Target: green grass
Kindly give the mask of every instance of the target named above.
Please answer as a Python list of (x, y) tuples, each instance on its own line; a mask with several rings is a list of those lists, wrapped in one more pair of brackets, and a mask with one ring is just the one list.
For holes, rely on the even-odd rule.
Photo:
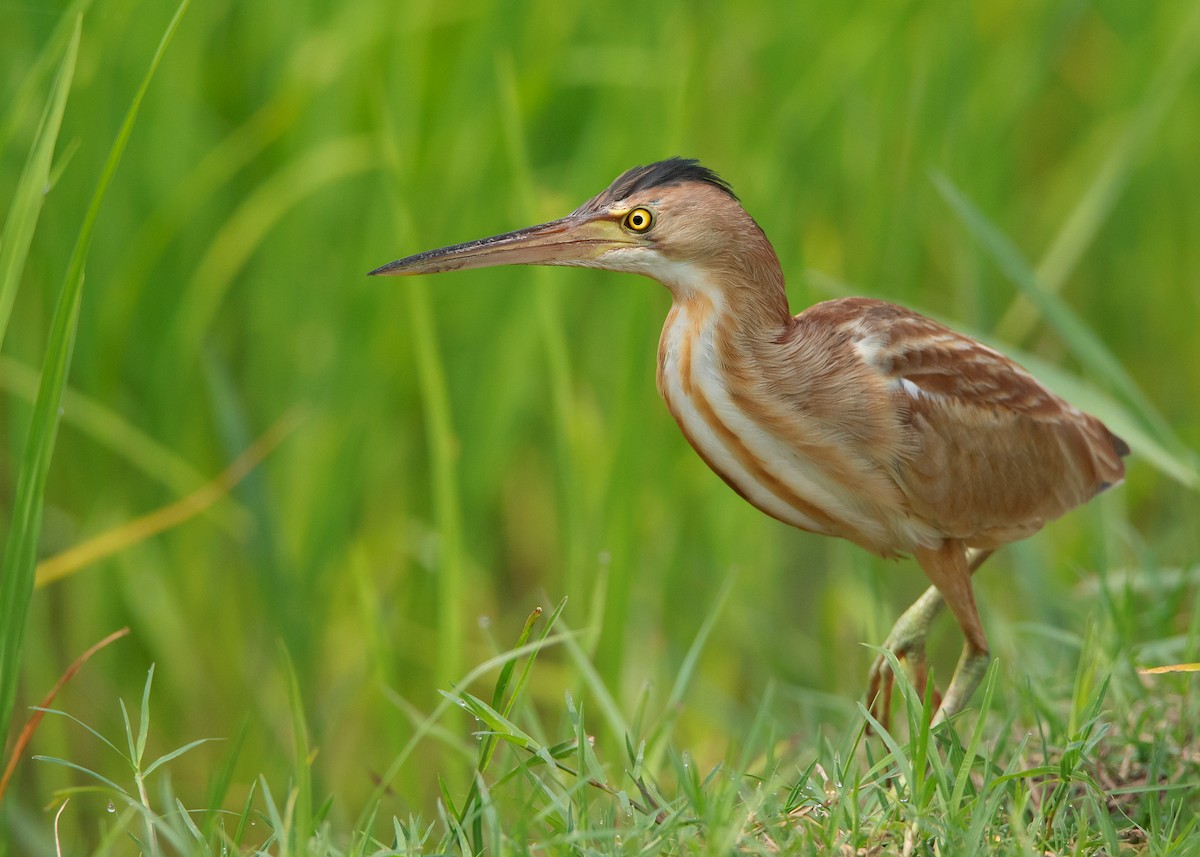
[[(11, 853), (254, 853), (897, 853), (1078, 853), (1189, 854), (1200, 848), (1196, 674), (1139, 677), (1137, 667), (1200, 661), (1198, 486), (1200, 198), (1200, 17), (1185, 4), (792, 5), (611, 7), (554, 3), (193, 4), (157, 62), (173, 8), (134, 0), (0, 5), (0, 484), (0, 640), (0, 718), (11, 737), (78, 654), (125, 624), (133, 633), (92, 657), (49, 707), (0, 806), (0, 842)], [(699, 157), (729, 180), (778, 248), (795, 308), (848, 292), (912, 305), (990, 341), (1127, 437), (1134, 449), (1126, 484), (990, 560), (976, 584), (996, 663), (968, 714), (930, 736), (914, 703), (892, 735), (867, 737), (859, 701), (872, 648), (924, 584), (913, 563), (883, 563), (848, 545), (793, 532), (746, 506), (688, 450), (654, 391), (654, 351), (668, 295), (649, 281), (585, 270), (494, 270), (412, 282), (371, 281), (365, 271), (410, 252), (529, 224), (570, 210), (628, 166), (676, 154)], [(35, 562), (174, 502), (223, 470), (287, 413), (300, 425), (230, 496), (202, 515), (29, 594)], [(937, 675), (951, 670), (961, 641), (945, 620), (931, 643)]]
[[(788, 726), (771, 714), (771, 693), (724, 757), (705, 767), (686, 751), (671, 750), (660, 764), (648, 761), (662, 732), (648, 722), (629, 725), (624, 753), (604, 759), (595, 745), (586, 706), (567, 693), (564, 709), (541, 712), (526, 699), (535, 658), (568, 639), (551, 633), (565, 603), (548, 617), (531, 614), (515, 646), (472, 672), (470, 678), (497, 675), (490, 703), (467, 691), (448, 692), (429, 715), (414, 715), (415, 735), (386, 772), (351, 833), (335, 831), (328, 817), (337, 798), (327, 800), (314, 815), (307, 728), (297, 686), (292, 683), (295, 778), (281, 796), (264, 780), (251, 783), (243, 797), (230, 803), (231, 769), (245, 746), (240, 739), (214, 779), (203, 806), (188, 807), (175, 793), (165, 771), (206, 742), (199, 739), (147, 762), (152, 669), (143, 690), (136, 726), (122, 701), (123, 738), (110, 739), (65, 711), (46, 711), (69, 721), (124, 771), (125, 783), (61, 758), (35, 757), (78, 774), (81, 783), (58, 794), (63, 803), (106, 797), (109, 814), (96, 853), (107, 853), (127, 836), (146, 853), (415, 854), (470, 853), (896, 853), (905, 848), (956, 854), (1191, 853), (1200, 843), (1191, 796), (1200, 781), (1200, 760), (1194, 755), (1196, 698), (1147, 693), (1135, 682), (1122, 682), (1095, 634), (1083, 643), (1073, 697), (1064, 685), (1065, 707), (1031, 692), (1003, 712), (995, 709), (1000, 670), (992, 668), (979, 699), (979, 716), (930, 732), (929, 709), (901, 677), (900, 689), (908, 715), (897, 734), (887, 732), (862, 707), (857, 722), (826, 734), (799, 758)], [(391, 825), (377, 825), (390, 783), (412, 762), (410, 752), (421, 738), (435, 739), (473, 762), (473, 784), (464, 796), (439, 778), (442, 799), (429, 816), (394, 816)], [(447, 727), (460, 708), (475, 721), (469, 735)], [(1133, 688), (1139, 704), (1123, 711), (1120, 700)], [(669, 702), (657, 715), (671, 723), (674, 705)], [(529, 643), (540, 618), (541, 634)]]

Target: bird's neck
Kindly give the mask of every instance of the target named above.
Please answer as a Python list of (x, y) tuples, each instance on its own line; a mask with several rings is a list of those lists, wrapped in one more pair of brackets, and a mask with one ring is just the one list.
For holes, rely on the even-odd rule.
[(757, 255), (758, 264), (747, 264), (745, 259), (720, 260), (703, 266), (681, 263), (672, 271), (656, 270), (656, 277), (672, 291), (673, 302), (659, 342), (658, 385), (674, 414), (682, 392), (687, 395), (692, 388), (695, 373), (727, 373), (754, 375), (757, 367), (777, 350), (777, 345), (794, 323), (787, 302), (782, 272), (773, 252), (768, 246), (769, 256)]
[(805, 530), (842, 535), (835, 522), (822, 508), (823, 496), (810, 466), (802, 461), (793, 461), (787, 484), (772, 477), (764, 462), (794, 459), (773, 435), (772, 400), (762, 394), (783, 337), (793, 325), (784, 301), (754, 302), (747, 307), (745, 295), (723, 291), (715, 296), (699, 290), (682, 294), (677, 292), (660, 340), (657, 378), (659, 391), (684, 435), (707, 464), (738, 493), (771, 516)]
[(794, 323), (788, 306), (782, 270), (774, 250), (755, 223), (747, 218), (748, 228), (739, 241), (727, 243), (699, 261), (667, 263), (653, 272), (653, 276), (669, 288), (674, 299), (659, 344), (658, 388), (681, 426), (685, 425), (684, 400), (692, 395), (697, 378), (712, 375), (755, 373), (755, 367), (769, 357)]
[(713, 325), (712, 331), (732, 345), (749, 345), (776, 339), (793, 321), (788, 304), (782, 269), (772, 248), (764, 242), (764, 246), (753, 248), (746, 252), (727, 252), (715, 255), (703, 263), (675, 263), (668, 269), (658, 269), (652, 275), (670, 289), (673, 299), (672, 315), (686, 315), (694, 327)]

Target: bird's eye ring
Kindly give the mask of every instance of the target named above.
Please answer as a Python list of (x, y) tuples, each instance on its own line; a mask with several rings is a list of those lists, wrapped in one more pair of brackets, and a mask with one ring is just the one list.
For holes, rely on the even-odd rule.
[(645, 208), (635, 208), (626, 215), (623, 221), (624, 226), (635, 233), (644, 233), (651, 227), (653, 220), (651, 212)]

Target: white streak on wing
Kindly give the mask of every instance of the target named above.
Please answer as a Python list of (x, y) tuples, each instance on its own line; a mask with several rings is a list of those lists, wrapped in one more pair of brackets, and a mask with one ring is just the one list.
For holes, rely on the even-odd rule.
[(877, 336), (862, 333), (862, 331), (858, 331), (860, 338), (853, 340), (853, 347), (863, 362), (884, 372), (891, 371), (891, 361), (890, 356)]
[(918, 399), (924, 397), (929, 397), (929, 394), (924, 391), (914, 382), (907, 378), (900, 378), (899, 383), (904, 392), (914, 399)]

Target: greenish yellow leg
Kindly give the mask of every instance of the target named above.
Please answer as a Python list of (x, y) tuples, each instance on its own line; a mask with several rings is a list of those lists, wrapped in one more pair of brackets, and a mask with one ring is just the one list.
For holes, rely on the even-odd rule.
[[(959, 543), (949, 542), (939, 550), (917, 552), (918, 561), (934, 583), (905, 612), (895, 624), (884, 644), (909, 670), (914, 685), (923, 698), (927, 683), (926, 640), (931, 624), (948, 600), (966, 639), (963, 652), (945, 696), (939, 700), (936, 689), (934, 700), (936, 711), (933, 722), (938, 723), (961, 710), (981, 681), (988, 662), (987, 646), (976, 610), (970, 585), (970, 577), (992, 552), (979, 550), (964, 551)], [(889, 727), (894, 676), (888, 659), (880, 654), (869, 671), (868, 700), (872, 714), (885, 728)]]
[[(907, 666), (918, 693), (924, 694), (927, 680), (926, 652), (926, 640), (931, 624), (944, 605), (944, 600), (936, 587), (931, 586), (904, 612), (894, 625), (883, 646), (894, 654), (896, 658)], [(894, 677), (891, 665), (884, 655), (880, 654), (876, 658), (869, 672), (868, 699), (872, 714), (885, 728), (889, 728), (892, 692), (894, 684)]]
[(958, 713), (966, 704), (981, 682), (989, 661), (989, 654), (986, 648), (980, 650), (967, 640), (950, 684), (939, 706), (932, 719), (932, 725), (936, 725)]

